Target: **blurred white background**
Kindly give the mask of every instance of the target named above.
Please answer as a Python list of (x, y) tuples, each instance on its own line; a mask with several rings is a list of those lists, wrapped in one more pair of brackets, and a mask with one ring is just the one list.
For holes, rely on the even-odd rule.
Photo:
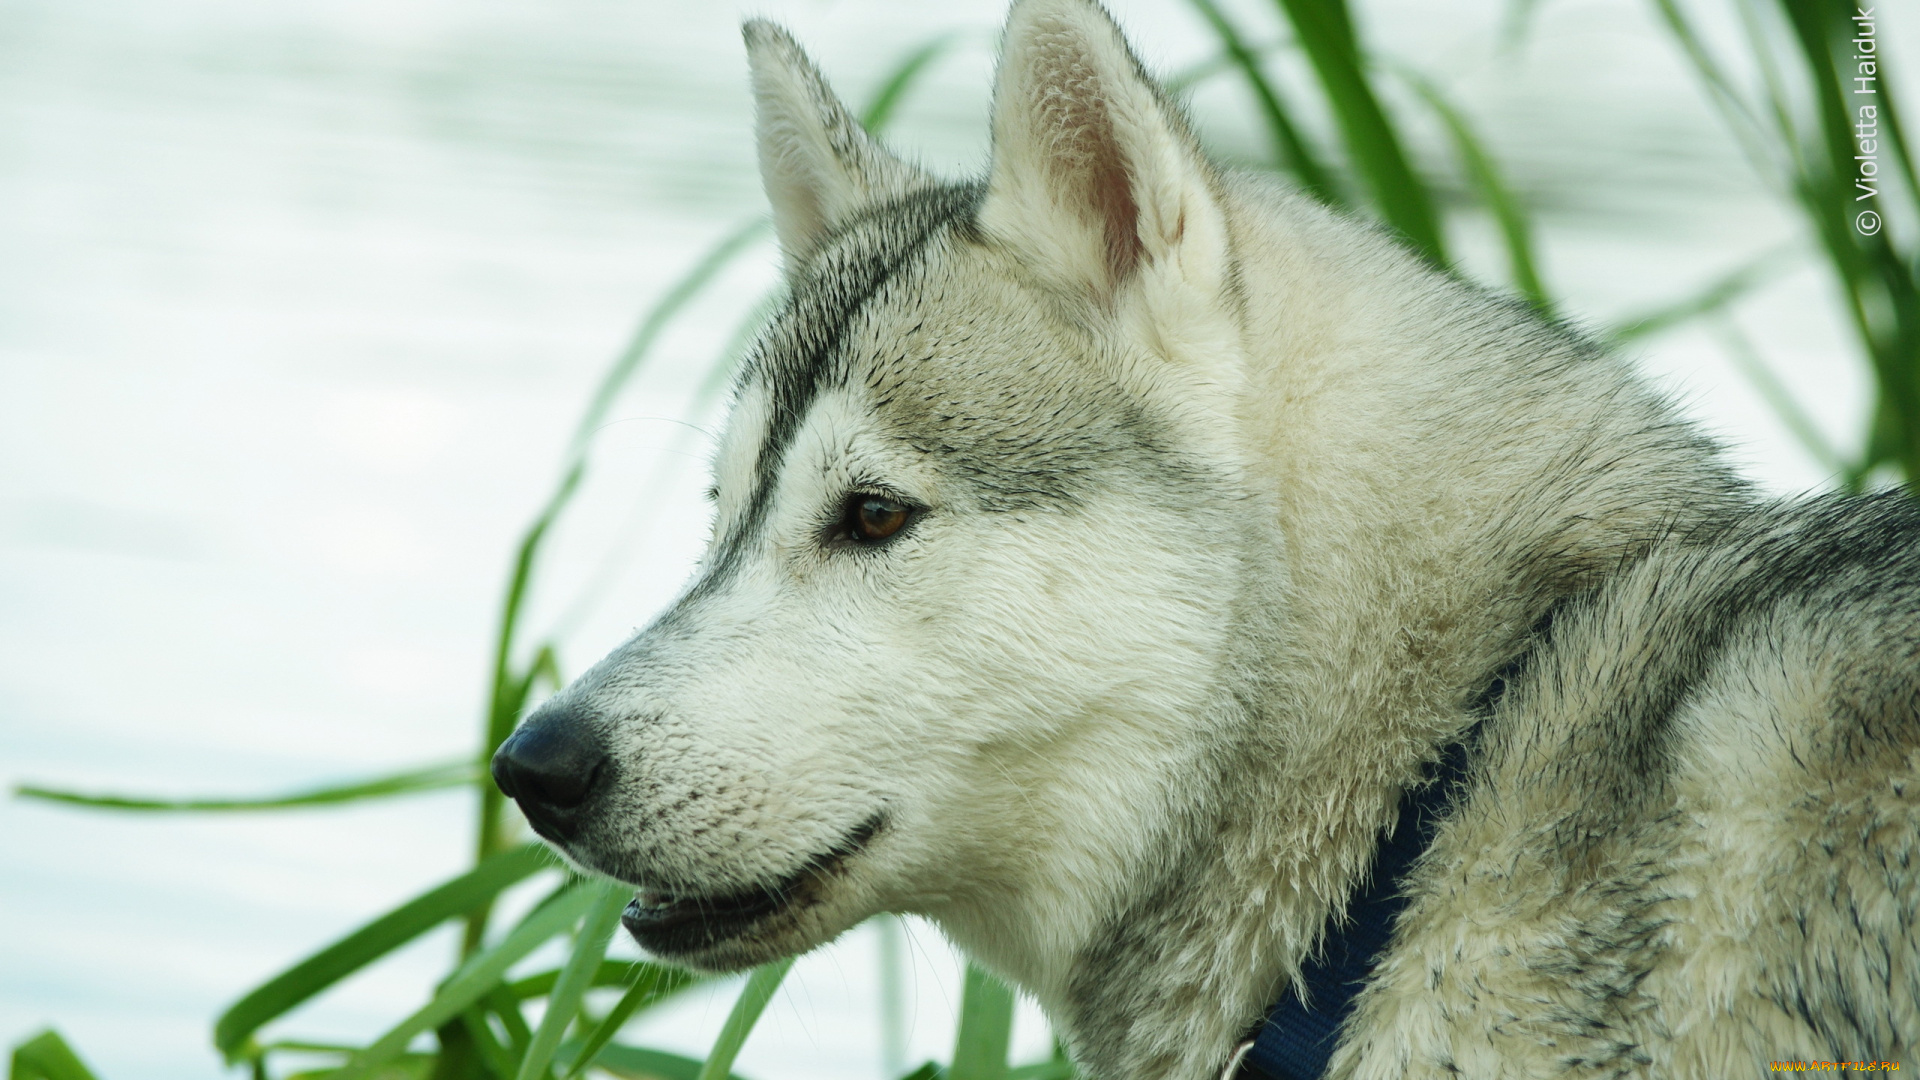
[[(478, 735), (490, 640), (512, 544), (551, 486), (574, 417), (641, 312), (714, 239), (761, 210), (738, 18), (763, 13), (789, 23), (851, 102), (861, 102), (896, 59), (940, 30), (961, 36), (897, 114), (892, 142), (949, 173), (979, 170), (999, 1), (767, 0), (752, 5), (571, 0), (3, 0), (0, 40), (0, 780), (159, 794), (260, 794), (468, 755)], [(56, 1023), (107, 1079), (208, 1077), (221, 1072), (208, 1032), (219, 1009), (295, 959), (465, 865), (470, 847), (471, 794), (443, 793), (351, 808), (237, 816), (132, 816), (0, 799), (0, 1043)], [(1382, 0), (1358, 4), (1371, 43), (1436, 78), (1464, 104), (1539, 217), (1548, 283), (1576, 318), (1596, 326), (1682, 296), (1764, 251), (1803, 240), (1800, 226), (1736, 152), (1643, 0), (1544, 0), (1519, 48), (1497, 49), (1505, 2)], [(766, 247), (680, 323), (598, 438), (590, 489), (558, 535), (529, 617), (535, 633), (565, 620), (564, 671), (577, 671), (640, 624), (678, 587), (705, 534), (704, 459), (715, 416), (684, 417), (691, 390), (749, 298), (774, 283)], [(876, 939), (870, 927), (803, 962), (737, 1067), (760, 1079), (881, 1076)], [(1855, 446), (1867, 385), (1820, 272), (1807, 259), (1735, 309), (1747, 332), (1834, 442)], [(1643, 363), (1722, 436), (1761, 485), (1783, 493), (1824, 483), (1704, 329), (1647, 341)], [(325, 996), (283, 1031), (365, 1039), (416, 1006), (454, 948), (440, 935)], [(959, 970), (935, 931), (915, 926), (911, 1061), (945, 1054)], [(1113, 2), (1152, 66), (1175, 71), (1212, 54), (1203, 26), (1178, 0)], [(1230, 161), (1262, 152), (1240, 83), (1223, 75), (1195, 91), (1206, 139)], [(628, 1037), (701, 1054), (725, 1013), (726, 989), (688, 998)], [(1502, 283), (1505, 264), (1487, 224), (1467, 217), (1452, 234), (1472, 275)], [(1883, 19), (1896, 60), (1912, 56), (1920, 9)], [(1245, 0), (1242, 26), (1276, 26), (1268, 4)], [(1029, 1011), (1018, 1040), (1038, 1056), (1047, 1036)], [(1420, 150), (1445, 168), (1437, 138)]]

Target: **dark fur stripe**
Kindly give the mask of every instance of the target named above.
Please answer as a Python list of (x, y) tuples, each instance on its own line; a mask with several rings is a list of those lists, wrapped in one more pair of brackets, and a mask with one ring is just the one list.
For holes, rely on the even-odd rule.
[(946, 226), (971, 223), (981, 190), (975, 185), (955, 185), (924, 188), (874, 207), (841, 226), (793, 284), (787, 304), (766, 333), (741, 376), (741, 387), (764, 383), (772, 400), (768, 427), (756, 457), (752, 492), (739, 526), (719, 542), (711, 570), (695, 591), (728, 577), (748, 542), (760, 533), (787, 449), (820, 392), (844, 383), (848, 370), (843, 348), (852, 325), (885, 285), (917, 262), (928, 241)]

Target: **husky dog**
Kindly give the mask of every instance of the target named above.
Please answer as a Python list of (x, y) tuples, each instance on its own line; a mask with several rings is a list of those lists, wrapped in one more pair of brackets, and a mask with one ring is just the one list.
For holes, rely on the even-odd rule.
[(1436, 271), (1390, 237), (1259, 178), (1217, 170), (1094, 0), (1018, 0), (1005, 33), (985, 180), (949, 184), (893, 156), (866, 136), (784, 31), (748, 23), (761, 162), (790, 295), (744, 371), (715, 466), (713, 537), (691, 586), (653, 623), (539, 709), (501, 750), (494, 771), (535, 827), (577, 865), (636, 886), (626, 926), (655, 955), (706, 970), (740, 969), (816, 947), (879, 911), (921, 914), (1042, 1005), (1091, 1078), (1213, 1078), (1342, 929), (1405, 805), (1450, 746), (1465, 756), (1418, 856), (1388, 890), (1405, 901), (1338, 1032), (1335, 1077), (1751, 1076), (1780, 1059), (1897, 1061), (1920, 1043), (1920, 514), (1903, 495), (1762, 505), (1630, 366), (1522, 307)]

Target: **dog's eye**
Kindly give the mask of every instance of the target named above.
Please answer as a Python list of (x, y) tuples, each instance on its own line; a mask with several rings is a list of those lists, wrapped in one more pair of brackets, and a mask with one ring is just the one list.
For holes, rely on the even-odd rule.
[(912, 516), (912, 509), (899, 501), (884, 496), (871, 494), (855, 494), (848, 500), (843, 526), (847, 537), (859, 543), (876, 543), (886, 540), (901, 530)]

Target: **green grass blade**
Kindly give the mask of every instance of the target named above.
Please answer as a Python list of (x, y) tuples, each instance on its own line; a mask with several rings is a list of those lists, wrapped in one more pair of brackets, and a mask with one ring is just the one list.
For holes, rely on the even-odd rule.
[(1013, 1068), (1007, 1073), (1007, 1080), (1073, 1080), (1078, 1074), (1070, 1062), (1055, 1060)]
[(96, 1080), (95, 1075), (54, 1029), (46, 1029), (15, 1047), (11, 1056), (9, 1080)]
[[(1848, 55), (1852, 32), (1846, 7), (1823, 0), (1782, 0), (1779, 6), (1799, 50), (1814, 99), (1817, 137), (1806, 140), (1788, 114), (1785, 78), (1772, 64), (1763, 28), (1748, 7), (1741, 8), (1751, 45), (1762, 61), (1771, 114), (1778, 129), (1770, 141), (1673, 0), (1654, 0), (1723, 115), (1757, 165), (1778, 168), (1820, 240), (1874, 375), (1878, 397), (1866, 453), (1847, 475), (1848, 487), (1858, 486), (1867, 472), (1885, 460), (1898, 460), (1910, 483), (1920, 479), (1920, 363), (1920, 288), (1910, 256), (1898, 254), (1886, 232), (1863, 238), (1852, 229), (1849, 182), (1854, 171), (1851, 119), (1843, 103), (1848, 96), (1834, 59)], [(1912, 167), (1896, 117), (1882, 133), (1913, 190)], [(1875, 308), (1891, 309), (1891, 325), (1868, 314)], [(1880, 77), (1887, 79), (1886, 57), (1882, 54)]]
[(1764, 105), (1764, 115), (1771, 119), (1776, 129), (1775, 144), (1785, 147), (1789, 155), (1795, 157), (1797, 169), (1803, 167), (1804, 161), (1798, 156), (1803, 140), (1789, 103), (1790, 93), (1788, 83), (1757, 4), (1750, 2), (1742, 2), (1734, 5), (1748, 41), (1748, 54), (1759, 75), (1756, 112)]
[(511, 1076), (515, 1067), (513, 1050), (502, 1043), (487, 1021), (487, 1010), (478, 1006), (471, 1006), (461, 1012), (459, 1019), (474, 1050), (495, 1077)]
[[(1828, 0), (1793, 0), (1778, 5), (1793, 30), (1807, 69), (1817, 103), (1818, 128), (1824, 159), (1814, 158), (1822, 166), (1851, 166), (1854, 154), (1851, 111), (1847, 108), (1840, 75), (1835, 64), (1830, 33), (1838, 28), (1852, 25), (1846, 21), (1851, 12)], [(1835, 175), (1822, 180), (1851, 176), (1852, 167), (1834, 169)], [(1842, 201), (1835, 209), (1834, 213), (1843, 213), (1848, 204)]]
[(769, 322), (780, 306), (783, 296), (781, 292), (775, 291), (762, 297), (741, 320), (697, 389), (689, 413), (696, 419), (715, 402), (741, 363), (760, 332)]
[(1813, 460), (1834, 475), (1846, 475), (1849, 466), (1764, 360), (1752, 342), (1731, 319), (1722, 317), (1717, 329), (1730, 358)]
[[(535, 678), (532, 670), (523, 675), (514, 673), (512, 657), (518, 624), (538, 552), (548, 530), (571, 499), (584, 476), (585, 460), (574, 460), (539, 515), (524, 534), (518, 545), (496, 636), (492, 687), (488, 701), (484, 737), (475, 763), (483, 770), (517, 723)], [(481, 795), (476, 845), (476, 864), (492, 855), (505, 843), (502, 816), (505, 798), (495, 785), (483, 779), (479, 786)], [(463, 942), (463, 953), (470, 954), (478, 948), (483, 937), (490, 909), (483, 908), (470, 916)]]
[(1790, 264), (1787, 256), (1793, 249), (1787, 246), (1769, 252), (1714, 280), (1694, 294), (1629, 317), (1601, 336), (1612, 347), (1657, 335), (1697, 318), (1720, 311), (1752, 290), (1784, 273)]
[(1004, 983), (984, 970), (970, 963), (966, 969), (959, 1026), (948, 1080), (1005, 1080), (1008, 1070), (1007, 1060), (1014, 1007), (1014, 994)]
[[(1232, 54), (1224, 51), (1160, 77), (1159, 82), (1168, 92), (1177, 96), (1194, 86), (1217, 75), (1243, 70)], [(1263, 58), (1293, 43), (1289, 39), (1245, 46), (1248, 53), (1256, 58)]]
[(1503, 15), (1499, 35), (1499, 49), (1507, 54), (1517, 52), (1524, 44), (1534, 24), (1534, 17), (1540, 5), (1539, 0), (1507, 0), (1506, 9)]
[[(1913, 255), (1896, 250), (1888, 230), (1862, 237), (1853, 226), (1851, 179), (1856, 172), (1849, 91), (1835, 58), (1848, 58), (1853, 32), (1847, 7), (1829, 0), (1782, 0), (1777, 4), (1798, 49), (1813, 98), (1816, 136), (1804, 139), (1786, 113), (1784, 76), (1772, 66), (1762, 64), (1778, 130), (1771, 144), (1786, 147), (1785, 181), (1819, 238), (1874, 376), (1878, 398), (1866, 453), (1847, 475), (1848, 486), (1858, 486), (1867, 472), (1885, 460), (1898, 461), (1910, 484), (1920, 484), (1920, 361), (1920, 288)], [(1706, 49), (1700, 37), (1673, 0), (1653, 0), (1713, 99), (1755, 163), (1765, 166), (1779, 162), (1754, 115)], [(1917, 188), (1897, 117), (1882, 134), (1911, 191)], [(1757, 19), (1744, 22), (1756, 53), (1769, 54)], [(1879, 75), (1886, 87), (1894, 86), (1882, 54)], [(1893, 195), (1890, 183), (1881, 190), (1882, 199)], [(1876, 95), (1887, 105), (1892, 95)]]
[(574, 950), (547, 1000), (547, 1008), (516, 1074), (516, 1080), (531, 1080), (548, 1075), (548, 1067), (568, 1028), (578, 1016), (582, 999), (598, 969), (630, 895), (628, 890), (610, 882), (592, 884), (582, 887), (597, 895), (576, 938)]
[(682, 309), (698, 295), (729, 265), (765, 233), (771, 223), (757, 217), (733, 230), (704, 254), (650, 309), (630, 340), (594, 392), (576, 428), (570, 457), (575, 460), (583, 459), (588, 442), (604, 422), (608, 410), (648, 355), (661, 334)]
[(1752, 161), (1763, 166), (1771, 157), (1768, 140), (1753, 108), (1734, 86), (1713, 56), (1701, 36), (1678, 6), (1676, 0), (1653, 0), (1669, 30), (1702, 80), (1712, 98)]
[[(685, 456), (694, 436), (710, 434), (695, 424), (721, 397), (754, 342), (784, 299), (784, 290), (776, 289), (764, 294), (741, 319), (697, 387), (684, 413), (688, 421), (678, 427), (664, 453), (670, 457)], [(622, 550), (611, 551), (598, 569), (586, 579), (572, 600), (553, 623), (551, 633), (558, 638), (576, 626), (597, 601), (604, 597), (607, 585), (629, 561)], [(677, 469), (685, 468), (663, 460), (639, 491), (636, 505), (649, 506)]]
[(269, 1052), (337, 1053), (343, 1056), (350, 1055), (357, 1047), (347, 1044), (311, 1040), (293, 1039), (273, 1040), (259, 1048)]
[[(435, 1055), (419, 1053), (403, 1055), (390, 1064), (376, 1080), (451, 1080), (439, 1074), (440, 1063)], [(289, 1073), (280, 1080), (332, 1080), (338, 1071), (330, 1068), (322, 1068)], [(484, 1080), (490, 1074), (481, 1073), (455, 1073), (456, 1077), (470, 1077), (474, 1080)], [(256, 1076), (253, 1080), (269, 1080), (263, 1076)]]
[(1292, 172), (1302, 186), (1329, 205), (1345, 208), (1349, 204), (1330, 170), (1303, 136), (1272, 82), (1267, 78), (1256, 50), (1248, 46), (1243, 36), (1213, 0), (1189, 0), (1220, 40), (1231, 66), (1239, 70), (1254, 95), (1273, 142), (1275, 166)]
[(575, 886), (534, 910), (497, 944), (472, 956), (444, 983), (429, 1003), (379, 1038), (374, 1044), (359, 1052), (335, 1075), (335, 1080), (351, 1080), (371, 1076), (375, 1070), (403, 1053), (413, 1038), (457, 1016), (495, 989), (510, 966), (549, 940), (571, 928), (601, 896), (596, 889)]
[[(1234, 57), (1224, 51), (1161, 77), (1160, 82), (1167, 92), (1177, 97), (1184, 95), (1190, 88), (1215, 76), (1240, 69)], [(1255, 49), (1255, 55), (1261, 54), (1264, 50)]]
[(543, 683), (551, 690), (556, 692), (565, 686), (566, 680), (561, 674), (555, 648), (551, 642), (540, 646), (528, 668), (529, 687)]
[(1397, 134), (1372, 90), (1345, 0), (1276, 0), (1292, 25), (1327, 94), (1355, 170), (1365, 178), (1382, 219), (1438, 267), (1448, 265), (1432, 197), (1425, 183), (1416, 176), (1406, 157)]
[[(652, 978), (651, 972), (659, 971), (680, 971), (645, 962), (603, 960), (592, 977), (590, 987), (630, 987), (642, 980)], [(506, 987), (507, 991), (520, 1000), (551, 994), (562, 970), (557, 968), (533, 974), (517, 980)]]
[(15, 786), (16, 796), (93, 808), (156, 812), (214, 812), (283, 809), (334, 804), (398, 796), (473, 784), (481, 773), (473, 762), (463, 760), (347, 783), (303, 790), (285, 795), (242, 799), (228, 798), (163, 798), (125, 795), (87, 794), (26, 784)]
[(1496, 219), (1508, 254), (1511, 279), (1516, 289), (1541, 313), (1551, 315), (1553, 305), (1538, 273), (1530, 223), (1522, 206), (1500, 175), (1490, 156), (1463, 116), (1428, 79), (1411, 70), (1401, 69), (1402, 77), (1441, 119), (1448, 131), (1462, 167), (1481, 202)]
[(567, 1071), (565, 1080), (577, 1080), (634, 1014), (661, 1001), (702, 980), (697, 976), (682, 970), (647, 964), (638, 966), (646, 969), (600, 1023), (577, 1048), (572, 1065)]
[(730, 1076), (730, 1069), (746, 1039), (795, 961), (790, 957), (755, 968), (729, 1014), (713, 1048), (695, 1080), (722, 1080)]
[(944, 1075), (943, 1071), (937, 1062), (928, 1061), (917, 1068), (903, 1075), (899, 1080), (940, 1080)]
[(886, 127), (899, 103), (913, 84), (936, 59), (949, 48), (953, 40), (952, 34), (943, 34), (930, 40), (906, 56), (877, 90), (861, 115), (860, 122), (869, 132), (877, 135)]
[[(510, 993), (503, 984), (489, 989), (480, 1000), (486, 1012), (498, 1018), (508, 1037), (511, 1056), (516, 1060), (524, 1055), (532, 1040), (532, 1033), (520, 1008), (521, 1001)], [(501, 1080), (514, 1075), (514, 1067), (500, 1073)]]
[(1920, 204), (1920, 172), (1917, 172), (1900, 117), (1900, 108), (1893, 94), (1882, 95), (1883, 100), (1879, 111), (1880, 127), (1885, 133), (1885, 144), (1898, 164), (1906, 183), (1909, 199), (1916, 204)]
[[(485, 1017), (483, 1010), (468, 1009), (435, 1029), (432, 1034), (435, 1045), (431, 1053), (431, 1080), (504, 1080), (507, 1074), (499, 1073), (488, 1065), (496, 1052), (510, 1057), (504, 1049), (497, 1046), (499, 1041), (495, 1033), (484, 1029)], [(393, 1073), (405, 1068), (403, 1057), (387, 1064), (378, 1075), (378, 1080), (388, 1080)], [(254, 1080), (268, 1080), (259, 1074), (265, 1071), (263, 1060), (256, 1067)], [(343, 1058), (344, 1062), (361, 1048), (353, 1047)], [(328, 1077), (340, 1067), (337, 1062), (333, 1069), (319, 1074)]]
[[(591, 1063), (593, 1067), (630, 1080), (697, 1080), (702, 1076), (703, 1062), (680, 1055), (654, 1049), (612, 1044), (603, 1048)], [(736, 1074), (729, 1073), (724, 1080), (744, 1080)], [(585, 1067), (575, 1064), (577, 1070)]]
[[(1836, 60), (1851, 55), (1854, 32), (1849, 8), (1831, 0), (1783, 0), (1779, 5), (1792, 30), (1815, 94), (1820, 144), (1806, 153), (1795, 186), (1846, 291), (1859, 338), (1871, 362), (1884, 409), (1893, 421), (1884, 433), (1910, 484), (1920, 488), (1920, 287), (1912, 261), (1895, 250), (1888, 229), (1864, 236), (1853, 227), (1854, 207), (1851, 187), (1856, 171), (1850, 76), (1842, 74)], [(1885, 55), (1879, 57), (1878, 76), (1889, 90), (1896, 86)], [(1891, 183), (1882, 183), (1882, 197), (1891, 198)], [(1890, 318), (1876, 316), (1883, 306)]]
[(513, 884), (555, 864), (552, 856), (538, 845), (528, 845), (496, 855), (472, 870), (411, 900), (311, 956), (252, 991), (222, 1014), (215, 1025), (214, 1044), (230, 1063), (242, 1056), (250, 1036), (265, 1024), (287, 1012), (338, 981), (447, 920), (462, 916)]

